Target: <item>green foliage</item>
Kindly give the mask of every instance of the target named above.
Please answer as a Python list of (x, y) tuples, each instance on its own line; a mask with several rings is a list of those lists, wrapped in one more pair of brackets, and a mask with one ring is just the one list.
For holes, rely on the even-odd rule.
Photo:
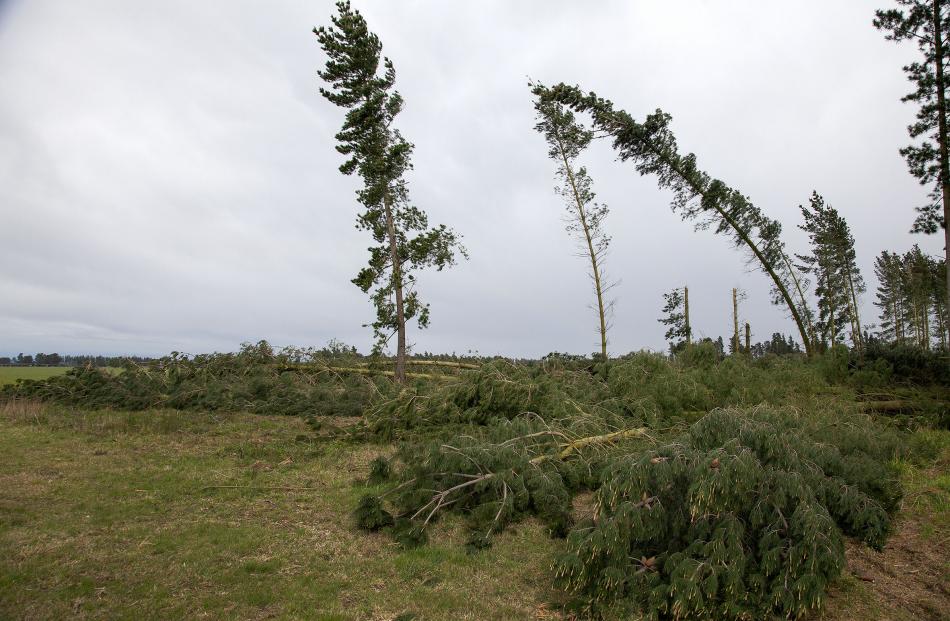
[(681, 155), (676, 139), (670, 127), (672, 117), (659, 109), (640, 123), (626, 112), (615, 108), (611, 101), (562, 83), (550, 88), (537, 84), (533, 91), (540, 105), (565, 105), (575, 112), (590, 113), (594, 129), (602, 131), (613, 139), (613, 145), (621, 161), (632, 161), (639, 173), (656, 175), (660, 187), (670, 189), (674, 196), (671, 207), (685, 219), (695, 221), (698, 229), (713, 228), (716, 233), (728, 236), (736, 246), (747, 253), (749, 261), (755, 264), (773, 280), (775, 302), (785, 304), (797, 323), (804, 343), (809, 341), (805, 321), (806, 305), (802, 295), (795, 301), (790, 294), (796, 290), (796, 278), (781, 239), (781, 224), (767, 216), (741, 193), (699, 169), (695, 154)]
[(264, 414), (319, 416), (358, 416), (375, 395), (389, 390), (389, 382), (376, 380), (359, 374), (341, 374), (333, 371), (329, 363), (344, 366), (358, 364), (356, 355), (348, 351), (287, 349), (276, 352), (265, 340), (255, 344), (245, 344), (238, 353), (216, 353), (189, 357), (177, 352), (147, 364), (128, 363), (119, 374), (92, 367), (77, 367), (69, 370), (66, 374), (41, 381), (24, 381), (0, 388), (0, 399), (21, 398), (52, 402), (89, 409), (107, 408), (137, 410), (159, 407), (187, 410), (208, 410), (245, 411)]
[(370, 473), (367, 480), (369, 484), (373, 485), (383, 483), (390, 479), (392, 472), (390, 461), (384, 457), (381, 456), (374, 459), (370, 464)]
[[(319, 90), (328, 101), (347, 110), (343, 127), (337, 135), (337, 151), (349, 158), (339, 169), (346, 175), (359, 174), (365, 184), (356, 194), (364, 209), (357, 219), (357, 227), (370, 232), (376, 245), (370, 248), (369, 264), (352, 280), (363, 292), (371, 292), (377, 315), (373, 325), (379, 349), (398, 331), (404, 344), (405, 323), (415, 317), (420, 327), (428, 326), (429, 308), (418, 298), (413, 270), (431, 266), (440, 270), (454, 264), (456, 252), (465, 253), (455, 232), (444, 225), (429, 228), (427, 214), (410, 202), (404, 175), (411, 167), (412, 146), (392, 124), (404, 105), (401, 95), (394, 90), (395, 70), (392, 61), (381, 56), (382, 45), (378, 37), (370, 31), (363, 16), (346, 1), (336, 3), (338, 14), (332, 18), (333, 26), (313, 29), (327, 57), (326, 65), (319, 75), (329, 86)], [(398, 356), (406, 354), (401, 346)]]
[(456, 379), (444, 384), (431, 384), (419, 383), (403, 390), (392, 399), (376, 402), (366, 413), (367, 424), (376, 433), (385, 438), (391, 438), (404, 430), (459, 424), (487, 425), (494, 422), (512, 419), (526, 413), (533, 413), (545, 419), (550, 419), (579, 414), (582, 409), (579, 404), (599, 403), (609, 397), (605, 386), (587, 371), (577, 369), (572, 363), (566, 368), (564, 360), (547, 365), (517, 365), (501, 361), (483, 364), (477, 371), (465, 371)]
[(947, 292), (946, 263), (941, 259), (927, 255), (915, 244), (911, 250), (904, 254), (883, 251), (875, 260), (875, 273), (879, 282), (875, 304), (879, 308), (880, 328), (879, 336), (882, 340), (901, 346), (913, 346), (929, 351), (935, 343), (942, 349), (947, 350), (949, 320), (947, 308)]
[(814, 191), (807, 206), (800, 206), (804, 223), (798, 227), (809, 234), (811, 253), (796, 255), (800, 263), (798, 267), (803, 273), (812, 275), (815, 280), (815, 292), (818, 298), (818, 314), (813, 341), (833, 345), (840, 342), (846, 329), (850, 328), (852, 343), (859, 348), (861, 344), (861, 327), (858, 312), (858, 295), (865, 293), (866, 287), (857, 265), (853, 237), (844, 218), (819, 195)]
[(376, 496), (368, 495), (364, 495), (360, 500), (354, 512), (354, 516), (357, 526), (363, 530), (376, 531), (393, 525), (394, 521), (393, 516), (383, 508), (381, 501)]
[[(947, 47), (947, 35), (950, 30), (950, 17), (947, 10), (950, 3), (945, 0), (895, 0), (899, 8), (875, 11), (874, 26), (886, 33), (884, 38), (897, 42), (908, 40), (917, 44), (921, 58), (903, 67), (910, 82), (915, 85), (915, 90), (903, 97), (902, 101), (919, 104), (915, 122), (908, 126), (908, 133), (915, 142), (899, 150), (912, 174), (923, 185), (932, 185), (931, 203), (917, 208), (918, 214), (912, 232), (935, 233), (946, 226), (946, 214), (941, 205), (944, 189), (950, 182), (948, 178), (945, 137), (942, 142), (939, 132), (946, 132), (947, 102), (941, 100), (946, 88), (946, 74), (942, 84), (937, 75), (937, 64), (946, 67), (950, 52)], [(943, 39), (939, 56), (937, 45), (938, 36)]]
[(596, 610), (627, 601), (652, 619), (762, 619), (774, 613), (784, 617), (799, 617), (818, 607), (827, 583), (839, 574), (844, 564), (842, 533), (853, 535), (879, 550), (891, 528), (888, 511), (894, 509), (901, 495), (895, 471), (886, 465), (884, 449), (863, 426), (821, 427), (788, 411), (760, 409), (749, 411), (716, 411), (701, 419), (681, 441), (660, 448), (616, 459), (606, 471), (597, 494), (596, 519), (575, 529), (569, 536), (568, 549), (555, 565), (558, 582)]
[(690, 330), (686, 322), (684, 295), (678, 287), (663, 295), (665, 304), (662, 310), (664, 316), (657, 321), (669, 327), (663, 337), (669, 342), (671, 351), (676, 351), (680, 349), (682, 344), (690, 337)]
[(826, 385), (819, 367), (794, 358), (749, 360), (745, 357), (731, 357), (717, 364), (718, 352), (714, 343), (697, 343), (690, 354), (682, 354), (672, 361), (664, 355), (642, 352), (614, 359), (604, 366), (559, 356), (545, 359), (541, 364), (513, 364), (501, 361), (487, 363), (476, 371), (465, 371), (447, 383), (417, 383), (388, 398), (375, 401), (365, 412), (368, 429), (386, 440), (420, 430), (463, 425), (485, 426), (531, 413), (548, 422), (594, 416), (617, 427), (627, 426), (630, 421), (644, 422), (656, 427), (663, 427), (718, 407), (755, 405), (761, 403), (781, 404), (791, 396), (812, 393)]
[(610, 454), (644, 441), (645, 435), (638, 430), (610, 435), (610, 425), (596, 417), (579, 417), (550, 424), (533, 415), (526, 415), (488, 425), (453, 437), (403, 445), (398, 456), (401, 466), (391, 487), (385, 494), (396, 518), (393, 536), (400, 542), (416, 540), (447, 511), (465, 515), (469, 530), (468, 547), (473, 550), (490, 546), (494, 536), (510, 524), (530, 515), (537, 517), (554, 536), (565, 536), (573, 523), (572, 499), (575, 492), (596, 483), (599, 473)]
[(873, 369), (882, 376), (882, 382), (886, 379), (921, 385), (950, 385), (950, 354), (945, 350), (934, 350), (928, 351), (912, 346), (891, 345), (875, 341), (870, 342), (863, 353), (851, 352), (850, 363), (858, 372)]

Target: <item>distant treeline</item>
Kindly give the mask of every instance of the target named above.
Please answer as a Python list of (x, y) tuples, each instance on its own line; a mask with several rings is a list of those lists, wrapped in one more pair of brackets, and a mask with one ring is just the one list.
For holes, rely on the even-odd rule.
[(113, 356), (91, 355), (61, 355), (57, 353), (48, 354), (40, 352), (33, 355), (21, 353), (14, 357), (0, 356), (0, 366), (65, 366), (70, 367), (81, 366), (104, 367), (117, 367), (122, 366), (124, 362), (130, 360), (138, 363), (149, 362), (153, 358), (137, 356)]

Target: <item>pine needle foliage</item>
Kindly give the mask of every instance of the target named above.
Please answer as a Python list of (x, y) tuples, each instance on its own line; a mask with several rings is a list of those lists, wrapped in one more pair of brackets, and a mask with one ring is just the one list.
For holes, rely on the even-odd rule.
[(639, 173), (656, 175), (660, 187), (672, 190), (674, 197), (670, 207), (684, 219), (694, 221), (697, 229), (713, 229), (715, 233), (728, 236), (736, 247), (744, 251), (750, 264), (754, 264), (772, 279), (775, 304), (784, 304), (795, 321), (804, 343), (809, 343), (807, 324), (807, 302), (800, 294), (797, 275), (792, 266), (781, 238), (781, 224), (776, 220), (769, 218), (744, 195), (699, 169), (695, 154), (682, 155), (670, 126), (673, 117), (659, 109), (640, 123), (624, 110), (615, 109), (611, 101), (562, 83), (550, 88), (539, 84), (532, 89), (540, 105), (562, 104), (575, 112), (591, 114), (593, 128), (610, 136), (620, 161), (632, 161)]
[(915, 122), (908, 126), (908, 134), (914, 142), (899, 151), (906, 161), (909, 171), (924, 186), (931, 186), (930, 203), (917, 208), (918, 214), (911, 232), (931, 234), (938, 233), (942, 228), (944, 239), (944, 306), (950, 309), (950, 143), (948, 139), (948, 104), (946, 92), (948, 82), (947, 65), (950, 55), (948, 40), (950, 33), (950, 0), (895, 0), (896, 7), (876, 11), (873, 25), (884, 32), (887, 40), (898, 42), (907, 40), (916, 44), (920, 53), (917, 60), (902, 68), (915, 89), (901, 99), (905, 102), (913, 102), (919, 106)]
[(699, 343), (673, 361), (664, 355), (641, 352), (611, 360), (609, 364), (593, 368), (582, 363), (514, 364), (498, 361), (484, 364), (478, 371), (463, 371), (456, 379), (439, 383), (419, 383), (374, 401), (365, 412), (366, 425), (382, 439), (403, 438), (427, 430), (491, 425), (527, 414), (535, 415), (550, 423), (571, 418), (594, 416), (607, 421), (619, 428), (625, 426), (622, 420), (636, 420), (655, 427), (667, 427), (718, 407), (755, 405), (765, 403), (777, 405), (813, 393), (826, 385), (821, 370), (797, 360), (774, 358), (751, 360), (744, 357), (734, 357), (717, 364), (718, 355), (712, 343)]
[(663, 316), (657, 321), (669, 327), (663, 336), (669, 343), (671, 353), (680, 350), (691, 336), (685, 311), (685, 299), (681, 289), (677, 288), (663, 295), (665, 303), (662, 310)]
[(849, 327), (853, 346), (860, 349), (862, 342), (862, 330), (858, 309), (858, 297), (867, 290), (857, 264), (853, 237), (845, 219), (817, 193), (813, 192), (808, 206), (799, 206), (804, 222), (798, 227), (808, 234), (811, 247), (811, 254), (797, 254), (801, 271), (814, 277), (818, 304), (817, 332), (824, 348), (840, 342), (841, 334)]
[(407, 351), (406, 323), (415, 318), (421, 329), (429, 324), (429, 307), (421, 301), (415, 288), (415, 271), (429, 266), (440, 270), (454, 264), (456, 253), (467, 256), (457, 234), (444, 224), (430, 229), (427, 214), (410, 202), (405, 175), (410, 168), (413, 147), (392, 124), (404, 105), (403, 97), (394, 89), (396, 74), (392, 60), (381, 56), (382, 45), (361, 14), (347, 1), (336, 3), (337, 11), (330, 27), (315, 28), (314, 32), (327, 56), (326, 65), (319, 75), (329, 87), (319, 90), (328, 101), (347, 110), (343, 127), (337, 135), (337, 150), (348, 158), (339, 169), (344, 175), (358, 174), (365, 184), (356, 197), (365, 210), (357, 217), (357, 227), (370, 232), (376, 245), (369, 248), (369, 262), (352, 281), (364, 292), (369, 292), (376, 309), (376, 319), (372, 324), (378, 348), (382, 349), (393, 335), (397, 335), (395, 375), (397, 381), (404, 382)]
[(950, 342), (950, 313), (946, 307), (945, 264), (940, 259), (926, 255), (915, 244), (911, 250), (903, 254), (884, 251), (876, 258), (874, 270), (879, 283), (875, 304), (879, 310), (880, 327), (879, 338), (889, 343), (928, 350), (934, 347), (946, 351)]
[(821, 429), (789, 412), (761, 408), (747, 412), (719, 410), (704, 417), (679, 441), (654, 450), (619, 457), (608, 467), (596, 495), (597, 511), (591, 522), (577, 525), (568, 538), (568, 549), (556, 564), (557, 583), (575, 594), (591, 610), (624, 607), (640, 610), (648, 619), (725, 619), (798, 618), (820, 607), (825, 588), (844, 568), (843, 534), (854, 536), (879, 550), (891, 529), (889, 515), (901, 497), (896, 472), (885, 464), (887, 446), (878, 446), (863, 426), (845, 424)]
[(90, 367), (75, 367), (65, 374), (40, 381), (24, 381), (0, 388), (0, 399), (31, 399), (90, 409), (142, 410), (157, 407), (191, 410), (247, 411), (256, 413), (310, 416), (359, 416), (371, 401), (392, 391), (392, 383), (380, 377), (336, 372), (333, 367), (346, 367), (359, 364), (357, 354), (337, 348), (318, 350), (289, 348), (277, 351), (265, 341), (245, 345), (236, 353), (218, 353), (189, 356), (176, 352), (147, 364), (128, 361), (118, 375)]
[[(445, 440), (404, 444), (397, 458), (402, 465), (394, 481), (399, 481), (383, 494), (393, 511), (396, 539), (413, 530), (418, 536), (448, 512), (464, 515), (469, 529), (468, 545), (474, 549), (488, 547), (495, 535), (513, 523), (531, 514), (541, 520), (553, 536), (565, 536), (573, 524), (572, 500), (577, 491), (595, 484), (610, 453), (650, 441), (644, 428), (616, 429), (598, 417), (579, 417), (550, 424), (537, 416), (524, 415)], [(374, 507), (373, 501), (363, 498), (360, 508)], [(366, 524), (374, 525), (378, 522), (371, 515)]]

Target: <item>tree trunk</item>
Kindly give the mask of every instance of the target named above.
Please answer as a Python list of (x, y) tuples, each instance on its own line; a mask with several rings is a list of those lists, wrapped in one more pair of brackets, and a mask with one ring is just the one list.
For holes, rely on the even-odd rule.
[(560, 138), (555, 128), (555, 135), (567, 177), (573, 193), (578, 213), (578, 217), (581, 223), (591, 263), (598, 308), (602, 360), (608, 360), (606, 335), (607, 329), (603, 295), (603, 288), (599, 266), (583, 203), (578, 190), (573, 170), (568, 159)]
[(690, 323), (689, 308), (688, 287), (684, 287), (684, 315), (686, 335), (686, 340), (687, 348), (691, 347), (691, 332)]
[[(811, 357), (814, 351), (809, 341), (806, 327), (799, 308), (794, 303), (784, 283), (775, 270), (745, 230), (741, 228), (733, 217), (717, 203), (712, 206), (716, 211), (735, 232), (754, 254), (762, 267), (771, 278), (786, 304), (796, 324), (804, 344), (807, 356)], [(700, 196), (706, 196), (705, 192), (690, 181), (689, 177), (667, 159), (667, 164), (683, 179), (687, 181), (694, 192)], [(661, 152), (652, 144), (646, 143), (653, 152), (662, 157)], [(736, 341), (738, 346), (738, 337)]]
[(750, 325), (747, 321), (744, 326), (745, 332), (745, 353), (751, 357), (751, 352), (750, 329)]
[(739, 329), (738, 314), (737, 289), (733, 287), (732, 291), (733, 311), (734, 326), (733, 345), (733, 353), (738, 354), (740, 350)]
[(834, 313), (834, 309), (833, 304), (829, 304), (829, 328), (828, 328), (830, 344), (829, 349), (833, 348), (836, 343), (837, 329), (835, 324)]
[[(807, 339), (814, 348), (816, 339), (813, 320), (810, 312), (808, 309), (808, 303), (803, 292), (800, 280), (793, 266), (785, 253), (782, 251), (782, 257), (790, 276), (792, 279), (801, 302), (801, 306), (802, 312), (806, 313), (805, 317), (808, 321), (807, 326), (808, 335)], [(804, 343), (807, 352), (811, 351), (808, 343)]]
[(922, 317), (922, 329), (923, 333), (922, 338), (922, 343), (925, 351), (930, 351), (930, 310), (927, 298), (922, 298), (922, 305), (921, 313)]
[(397, 325), (397, 349), (394, 372), (394, 378), (397, 383), (406, 383), (406, 335), (401, 264), (398, 254), (398, 247), (394, 221), (392, 213), (391, 196), (387, 193), (384, 199), (385, 214), (390, 248), (390, 258), (392, 262), (393, 282), (396, 303)]
[(938, 144), (940, 159), (940, 178), (944, 221), (945, 261), (947, 268), (947, 304), (950, 309), (950, 155), (949, 151), (950, 147), (947, 143), (947, 121), (944, 82), (943, 49), (943, 34), (941, 30), (940, 9), (940, 0), (933, 0), (933, 17), (935, 54), (938, 130)]
[(850, 266), (847, 271), (847, 277), (851, 301), (852, 317), (853, 325), (857, 328), (853, 335), (856, 335), (857, 339), (853, 338), (854, 344), (858, 349), (859, 351), (863, 350), (863, 340), (855, 289)]

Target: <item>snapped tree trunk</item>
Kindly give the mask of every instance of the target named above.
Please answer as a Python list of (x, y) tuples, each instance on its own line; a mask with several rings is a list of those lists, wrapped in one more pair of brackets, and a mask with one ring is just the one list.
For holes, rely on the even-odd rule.
[(740, 353), (739, 327), (738, 316), (737, 288), (732, 288), (733, 314), (734, 324), (733, 347), (733, 353)]
[(394, 369), (394, 380), (399, 383), (406, 383), (406, 333), (401, 265), (398, 250), (397, 240), (391, 205), (391, 196), (387, 193), (384, 199), (385, 212), (390, 249), (390, 259), (392, 263), (393, 283), (396, 306), (397, 332), (397, 350)]
[(690, 323), (689, 306), (688, 287), (684, 286), (684, 316), (686, 335), (686, 344), (688, 349), (691, 345), (691, 332)]

